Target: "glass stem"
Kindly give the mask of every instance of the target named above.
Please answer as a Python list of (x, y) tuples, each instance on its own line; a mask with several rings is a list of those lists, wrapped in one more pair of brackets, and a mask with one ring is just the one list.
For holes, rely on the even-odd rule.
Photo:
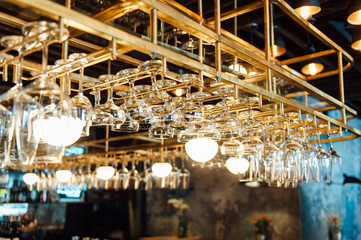
[(99, 106), (100, 104), (100, 91), (96, 89), (94, 89), (95, 95), (95, 106)]
[(108, 100), (106, 101), (113, 102), (113, 90), (114, 92), (113, 88), (113, 84), (108, 90)]
[(47, 73), (48, 57), (48, 44), (46, 41), (44, 44), (43, 42), (42, 58), (42, 71), (44, 75)]
[(16, 82), (19, 86), (23, 86), (22, 81), (23, 64), (24, 56), (24, 47), (22, 46), (19, 52), (19, 69), (17, 73), (17, 77)]
[(78, 90), (80, 95), (84, 94), (83, 93), (83, 80), (84, 74), (84, 70), (83, 66), (80, 70), (80, 77)]

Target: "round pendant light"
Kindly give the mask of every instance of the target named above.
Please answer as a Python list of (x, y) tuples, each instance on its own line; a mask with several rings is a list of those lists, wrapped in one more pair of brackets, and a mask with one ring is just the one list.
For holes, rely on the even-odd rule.
[(97, 176), (103, 180), (109, 180), (114, 175), (115, 171), (114, 167), (110, 166), (101, 166), (97, 168), (96, 173), (97, 171)]
[(312, 75), (312, 76), (317, 74), (323, 71), (324, 67), (323, 64), (320, 63), (316, 61), (313, 61), (302, 67), (301, 72), (306, 75)]
[(55, 173), (57, 180), (63, 183), (65, 183), (69, 181), (71, 179), (72, 175), (71, 171), (69, 170), (57, 170)]
[(201, 138), (192, 139), (185, 144), (185, 148), (186, 152), (191, 159), (197, 162), (206, 162), (214, 158), (218, 151), (218, 146), (217, 142), (210, 138), (201, 137)]
[(347, 20), (347, 22), (353, 25), (361, 25), (361, 0), (353, 0), (351, 1), (351, 5), (349, 8), (349, 14)]
[(38, 178), (37, 174), (33, 173), (27, 173), (23, 175), (23, 180), (27, 185), (31, 185), (35, 184), (38, 180), (39, 176)]
[(292, 5), (297, 13), (303, 18), (307, 20), (311, 18), (314, 15), (320, 12), (321, 10), (321, 8), (319, 0), (294, 0), (293, 2), (294, 4)]
[(166, 162), (157, 162), (159, 163), (155, 163), (151, 166), (153, 174), (157, 177), (165, 177), (169, 175), (172, 169), (172, 167), (170, 163)]

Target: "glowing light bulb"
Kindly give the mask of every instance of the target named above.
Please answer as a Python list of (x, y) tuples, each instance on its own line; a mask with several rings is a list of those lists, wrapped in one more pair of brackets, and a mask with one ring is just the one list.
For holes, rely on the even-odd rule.
[(218, 150), (218, 146), (217, 142), (209, 138), (206, 138), (202, 137), (200, 138), (192, 139), (185, 144), (185, 149), (189, 157), (193, 160), (197, 162), (206, 162), (212, 159), (217, 154)]
[(111, 166), (100, 166), (102, 167), (98, 167), (96, 171), (97, 172), (97, 176), (103, 180), (107, 180), (111, 178), (111, 176), (112, 178), (115, 172), (115, 169)]
[(355, 41), (354, 44), (353, 42), (351, 46), (354, 50), (361, 51), (361, 40), (357, 40), (359, 41)]
[(160, 177), (165, 177), (169, 175), (172, 169), (172, 165), (166, 162), (162, 162), (160, 163), (154, 163), (152, 166), (152, 171), (155, 176)]
[(310, 11), (310, 8), (308, 6), (304, 6), (300, 8), (300, 13), (301, 17), (307, 20), (312, 17), (312, 15)]
[(240, 158), (238, 161), (238, 173), (242, 174), (246, 172), (248, 170), (250, 165), (248, 160), (244, 158)]
[(278, 46), (277, 45), (273, 45), (273, 56), (276, 56), (274, 57), (278, 56)]
[(314, 75), (318, 72), (317, 71), (315, 63), (310, 63), (309, 66), (309, 71), (310, 75)]
[(51, 145), (57, 146), (61, 145), (66, 146), (70, 145), (77, 141), (80, 138), (85, 122), (77, 118), (70, 117), (64, 116), (59, 117), (53, 117), (45, 119), (36, 119), (33, 123), (33, 127), (34, 135), (35, 139), (39, 141), (41, 138), (45, 142)]
[(361, 23), (361, 10), (358, 10), (354, 12), (349, 15), (347, 19), (348, 23), (352, 24), (353, 25), (360, 25)]
[(178, 97), (182, 96), (183, 94), (183, 89), (178, 89), (175, 91), (175, 95)]
[(239, 173), (243, 174), (244, 173), (249, 169), (249, 161), (244, 158), (240, 158), (232, 157), (226, 161), (226, 166), (229, 171), (233, 174), (237, 174)]
[(59, 180), (59, 181), (64, 183), (69, 181), (71, 179), (72, 175), (71, 171), (69, 170), (57, 170), (55, 173), (57, 180)]
[(30, 185), (35, 184), (38, 180), (38, 176), (34, 173), (27, 173), (23, 175), (23, 180), (26, 184)]

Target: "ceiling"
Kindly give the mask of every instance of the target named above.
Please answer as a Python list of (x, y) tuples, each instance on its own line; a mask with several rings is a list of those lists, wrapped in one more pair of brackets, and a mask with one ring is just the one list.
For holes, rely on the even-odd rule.
[[(351, 49), (351, 36), (355, 27), (347, 24), (347, 12), (352, 0), (320, 0), (322, 10), (310, 20), (314, 25), (337, 44), (353, 56), (354, 60), (354, 66), (344, 73), (345, 100), (347, 105), (356, 110), (361, 117), (361, 53)], [(279, 9), (275, 5), (274, 10), (274, 20), (285, 41), (287, 50), (286, 54), (278, 58), (280, 61), (304, 55), (308, 46), (307, 33)], [(48, 19), (26, 8), (21, 8), (8, 2), (3, 2), (0, 7), (0, 12), (9, 15), (11, 19), (2, 16), (0, 20), (0, 37), (7, 35), (21, 34), (21, 25), (25, 22), (45, 20)], [(263, 12), (262, 8), (237, 17), (237, 33), (239, 37), (262, 50), (264, 46)], [(134, 11), (119, 18), (111, 19), (108, 23), (123, 29), (134, 32), (139, 35), (147, 35), (147, 27), (149, 23), (149, 16), (139, 11)], [(76, 52), (90, 52), (100, 47), (105, 47), (110, 44), (108, 40), (75, 30), (71, 30), (71, 37), (79, 40), (69, 45), (69, 53)], [(72, 8), (91, 16), (97, 16), (119, 2), (118, 0), (72, 0)], [(338, 75), (309, 81), (313, 85), (339, 100), (339, 84)], [(84, 71), (87, 76), (96, 78), (101, 74), (108, 73), (108, 61), (94, 65)], [(61, 58), (61, 44), (52, 44), (49, 50), (49, 64), (53, 64), (56, 60)], [(325, 71), (337, 69), (337, 55), (334, 54), (320, 59), (325, 66)], [(214, 17), (214, 8), (213, 1), (203, 1), (203, 19), (208, 19)], [(177, 0), (178, 3), (194, 12), (198, 13), (198, 0)], [(111, 62), (110, 72), (115, 73), (125, 68), (133, 66), (126, 61), (120, 62)], [(213, 65), (214, 57), (214, 46), (205, 45), (206, 61)], [(234, 0), (221, 0), (221, 13), (234, 9)], [(138, 52), (132, 51), (125, 56), (136, 58), (141, 61), (149, 59), (149, 55)], [(328, 50), (326, 46), (316, 38), (311, 36), (311, 40), (317, 51)], [(233, 19), (222, 22), (222, 28), (232, 33), (234, 32), (234, 26)], [(37, 63), (41, 63), (41, 52), (29, 55), (26, 60)], [(4, 92), (14, 85), (10, 82), (0, 82), (0, 93)], [(234, 59), (225, 53), (222, 57), (225, 65), (230, 64)], [(237, 3), (239, 7), (256, 2), (255, 0), (242, 0)], [(183, 43), (189, 40), (188, 34), (179, 35), (178, 42)], [(165, 24), (165, 34), (173, 32), (173, 27)], [(177, 68), (170, 64), (169, 68), (176, 72), (187, 70)], [(301, 63), (290, 66), (300, 72)], [(55, 0), (61, 4), (65, 4), (65, 0)], [(81, 45), (81, 41), (87, 41), (87, 46)], [(252, 25), (257, 27), (250, 31)], [(25, 72), (25, 76), (29, 76), (29, 72)], [(9, 72), (10, 79), (13, 73)], [(143, 141), (137, 138), (138, 143)], [(93, 100), (92, 95), (88, 97)]]

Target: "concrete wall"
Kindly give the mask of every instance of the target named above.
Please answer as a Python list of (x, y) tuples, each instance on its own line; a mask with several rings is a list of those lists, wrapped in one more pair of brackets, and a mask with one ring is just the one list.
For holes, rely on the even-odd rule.
[[(209, 169), (193, 168), (189, 167), (192, 175), (192, 190), (183, 196), (190, 209), (186, 210), (185, 217), (187, 225), (187, 236), (200, 236), (204, 239), (231, 240), (237, 239), (254, 240), (255, 238), (251, 222), (253, 218), (263, 215), (271, 219), (272, 233), (272, 239), (283, 240), (294, 240), (301, 239), (301, 230), (299, 208), (299, 198), (297, 189), (283, 189), (263, 187), (257, 188), (249, 188), (238, 182), (238, 180), (236, 176), (223, 169)], [(149, 235), (154, 236), (176, 235), (178, 223), (177, 211), (167, 203), (167, 199), (172, 195), (179, 195), (179, 193), (168, 191), (152, 190), (147, 194), (148, 210), (147, 230)]]
[[(353, 184), (342, 186), (343, 178), (343, 173), (360, 178), (361, 178), (361, 138), (349, 141), (334, 143), (334, 148), (341, 156), (343, 160), (343, 165), (339, 167), (334, 167), (333, 170), (332, 184), (328, 185), (324, 184), (301, 184), (300, 189), (300, 198), (302, 229), (302, 235), (304, 240), (321, 240), (328, 239), (328, 227), (327, 218), (337, 215), (340, 216), (343, 226), (343, 239), (361, 240), (361, 184)], [(349, 123), (358, 129), (361, 129), (361, 120), (355, 119)], [(329, 150), (329, 145), (324, 143), (323, 147)]]

